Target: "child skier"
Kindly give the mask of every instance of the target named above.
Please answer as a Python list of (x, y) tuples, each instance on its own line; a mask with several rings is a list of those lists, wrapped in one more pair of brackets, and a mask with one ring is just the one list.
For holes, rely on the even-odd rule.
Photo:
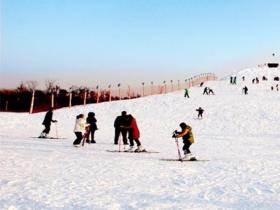
[[(86, 141), (88, 143), (96, 143), (95, 139), (94, 138), (94, 134), (97, 129), (96, 121), (97, 123), (97, 121), (95, 117), (95, 113), (94, 112), (90, 112), (89, 111), (88, 116), (86, 120), (89, 125), (88, 131), (88, 135)], [(89, 136), (91, 136), (91, 141), (89, 141)]]
[(204, 111), (200, 106), (198, 109), (195, 110), (198, 112), (198, 119), (201, 118), (202, 120), (202, 115)]
[(182, 130), (179, 132), (176, 130), (173, 135), (172, 137), (174, 138), (178, 138), (182, 137), (184, 146), (182, 148), (184, 152), (184, 154), (185, 156), (181, 159), (186, 160), (196, 160), (196, 158), (192, 155), (190, 150), (189, 149), (192, 143), (193, 145), (194, 141), (194, 140), (192, 132), (192, 128), (188, 125), (186, 123), (182, 122), (181, 124), (180, 122), (180, 126)]

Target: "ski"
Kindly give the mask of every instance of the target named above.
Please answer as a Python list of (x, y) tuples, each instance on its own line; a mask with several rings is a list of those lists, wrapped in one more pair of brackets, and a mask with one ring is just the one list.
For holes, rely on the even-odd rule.
[(146, 150), (138, 152), (136, 151), (130, 151), (126, 150), (122, 151), (116, 150), (105, 150), (108, 152), (113, 152), (128, 153), (148, 153), (146, 154), (155, 153), (160, 153), (156, 151), (146, 151)]
[(54, 137), (42, 137), (38, 136), (40, 137), (30, 137), (32, 138), (45, 139), (65, 139), (67, 138)]
[(201, 159), (192, 159), (188, 160), (180, 159), (159, 159), (162, 161), (172, 161), (187, 162), (194, 162), (201, 161), (206, 162), (204, 161), (209, 161), (211, 160)]

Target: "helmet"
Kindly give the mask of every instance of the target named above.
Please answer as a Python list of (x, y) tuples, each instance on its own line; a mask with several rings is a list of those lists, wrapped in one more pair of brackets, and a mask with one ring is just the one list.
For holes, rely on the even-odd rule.
[(183, 129), (187, 127), (186, 123), (182, 122), (182, 124), (181, 122), (179, 126)]

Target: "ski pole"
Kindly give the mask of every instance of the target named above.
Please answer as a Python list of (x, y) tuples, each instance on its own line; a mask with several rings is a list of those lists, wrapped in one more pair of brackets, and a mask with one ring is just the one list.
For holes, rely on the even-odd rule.
[(56, 127), (56, 137), (58, 140), (58, 135), (57, 122), (55, 123)]
[(121, 144), (120, 135), (118, 138), (119, 150), (120, 153), (121, 151)]
[(178, 138), (175, 138), (175, 140), (177, 148), (179, 160), (181, 161), (182, 159), (179, 147)]

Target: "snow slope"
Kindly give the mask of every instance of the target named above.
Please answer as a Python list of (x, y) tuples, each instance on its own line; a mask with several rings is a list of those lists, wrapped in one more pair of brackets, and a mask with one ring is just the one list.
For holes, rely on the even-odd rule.
[[(64, 137), (65, 139), (55, 140), (35, 139), (43, 128), (41, 124), (45, 113), (32, 114), (0, 113), (0, 168), (0, 209), (56, 209), (75, 210), (79, 209), (112, 210), (125, 209), (129, 210), (140, 209), (236, 209), (280, 209), (280, 169), (279, 165), (280, 155), (280, 132), (279, 128), (280, 110), (280, 92), (270, 90), (271, 81), (261, 82), (257, 85), (251, 84), (251, 79), (260, 73), (258, 68), (241, 72), (238, 76), (246, 75), (246, 82), (238, 81), (238, 85), (230, 85), (228, 81), (209, 82), (205, 84), (215, 90), (215, 96), (202, 95), (202, 87), (190, 88), (190, 99), (183, 98), (183, 91), (162, 95), (158, 95), (127, 101), (119, 101), (62, 109), (54, 111), (54, 118), (59, 121), (57, 125), (53, 124), (50, 135)], [(147, 150), (155, 150), (161, 153), (147, 154), (109, 153), (107, 149), (117, 149), (113, 144), (114, 131), (113, 126), (114, 119), (123, 109), (136, 117), (141, 134), (140, 139)], [(177, 157), (176, 144), (171, 137), (172, 131), (179, 128), (179, 124), (183, 121), (192, 126), (196, 144), (191, 146), (191, 151), (197, 158), (211, 160), (206, 162), (167, 162), (159, 159)], [(80, 113), (86, 114), (90, 111), (95, 111), (99, 129), (96, 133), (97, 144), (78, 148), (71, 146), (74, 139), (73, 128), (76, 115)], [(205, 109), (204, 119), (196, 120), (196, 110), (200, 106)], [(246, 84), (249, 88), (249, 95), (242, 95), (242, 88)], [(260, 75), (272, 73), (264, 70)]]

